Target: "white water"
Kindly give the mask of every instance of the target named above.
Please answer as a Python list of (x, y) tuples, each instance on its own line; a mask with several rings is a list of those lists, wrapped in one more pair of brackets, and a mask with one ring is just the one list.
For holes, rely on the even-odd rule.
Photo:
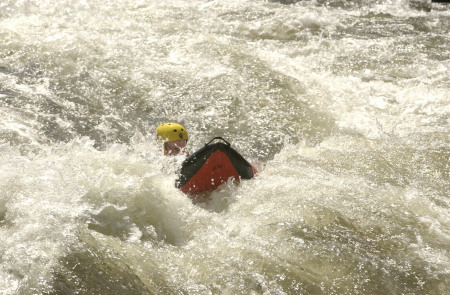
[[(447, 294), (450, 281), (449, 119), (450, 13), (448, 5), (434, 3), (430, 12), (410, 8), (407, 1), (304, 1), (291, 5), (260, 1), (137, 1), (9, 1), (0, 2), (0, 294)], [(266, 161), (265, 167), (254, 180), (226, 184), (213, 193), (211, 202), (195, 205), (173, 186), (181, 158), (166, 158), (155, 141), (154, 128), (163, 121), (181, 121), (189, 130), (191, 152), (215, 136), (225, 136), (243, 155)]]

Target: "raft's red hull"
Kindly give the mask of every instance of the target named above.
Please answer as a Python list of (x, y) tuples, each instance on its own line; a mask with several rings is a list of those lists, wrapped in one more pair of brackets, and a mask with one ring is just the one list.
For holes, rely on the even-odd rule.
[(225, 141), (228, 144), (220, 143), (208, 144), (186, 159), (183, 164), (177, 186), (186, 194), (195, 194), (212, 190), (232, 178), (236, 180), (242, 179), (249, 179), (253, 177), (256, 172), (253, 166), (244, 159), (241, 155), (231, 148), (229, 143)]

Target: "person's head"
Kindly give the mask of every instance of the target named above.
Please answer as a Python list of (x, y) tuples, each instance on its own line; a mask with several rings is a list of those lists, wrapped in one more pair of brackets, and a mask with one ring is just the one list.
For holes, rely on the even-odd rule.
[(156, 128), (157, 135), (159, 140), (163, 141), (164, 149), (164, 155), (175, 155), (179, 154), (186, 145), (187, 144), (188, 136), (186, 129), (181, 125), (177, 123), (170, 122), (168, 123), (164, 123), (160, 125)]

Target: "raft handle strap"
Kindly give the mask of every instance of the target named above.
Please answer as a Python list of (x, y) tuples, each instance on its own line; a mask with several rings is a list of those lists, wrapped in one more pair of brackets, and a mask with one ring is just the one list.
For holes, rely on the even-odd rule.
[(223, 141), (229, 146), (230, 146), (230, 143), (223, 138), (221, 137), (215, 137), (207, 143), (204, 145), (206, 146), (210, 144), (212, 144), (210, 143), (217, 139), (219, 139)]

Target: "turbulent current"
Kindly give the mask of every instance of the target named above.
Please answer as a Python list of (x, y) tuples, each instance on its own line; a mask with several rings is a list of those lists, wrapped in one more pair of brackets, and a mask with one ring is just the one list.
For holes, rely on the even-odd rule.
[[(450, 199), (449, 194), (450, 116), (450, 4), (415, 0), (294, 1), (232, 0), (113, 0), (0, 0), (0, 294), (446, 294), (450, 294)], [(215, 136), (223, 136), (245, 157), (258, 159), (265, 164), (255, 179), (222, 184), (206, 202), (195, 203), (174, 186), (182, 156), (166, 157), (156, 139), (155, 128), (167, 120), (183, 124), (189, 132), (188, 148), (192, 153)]]

